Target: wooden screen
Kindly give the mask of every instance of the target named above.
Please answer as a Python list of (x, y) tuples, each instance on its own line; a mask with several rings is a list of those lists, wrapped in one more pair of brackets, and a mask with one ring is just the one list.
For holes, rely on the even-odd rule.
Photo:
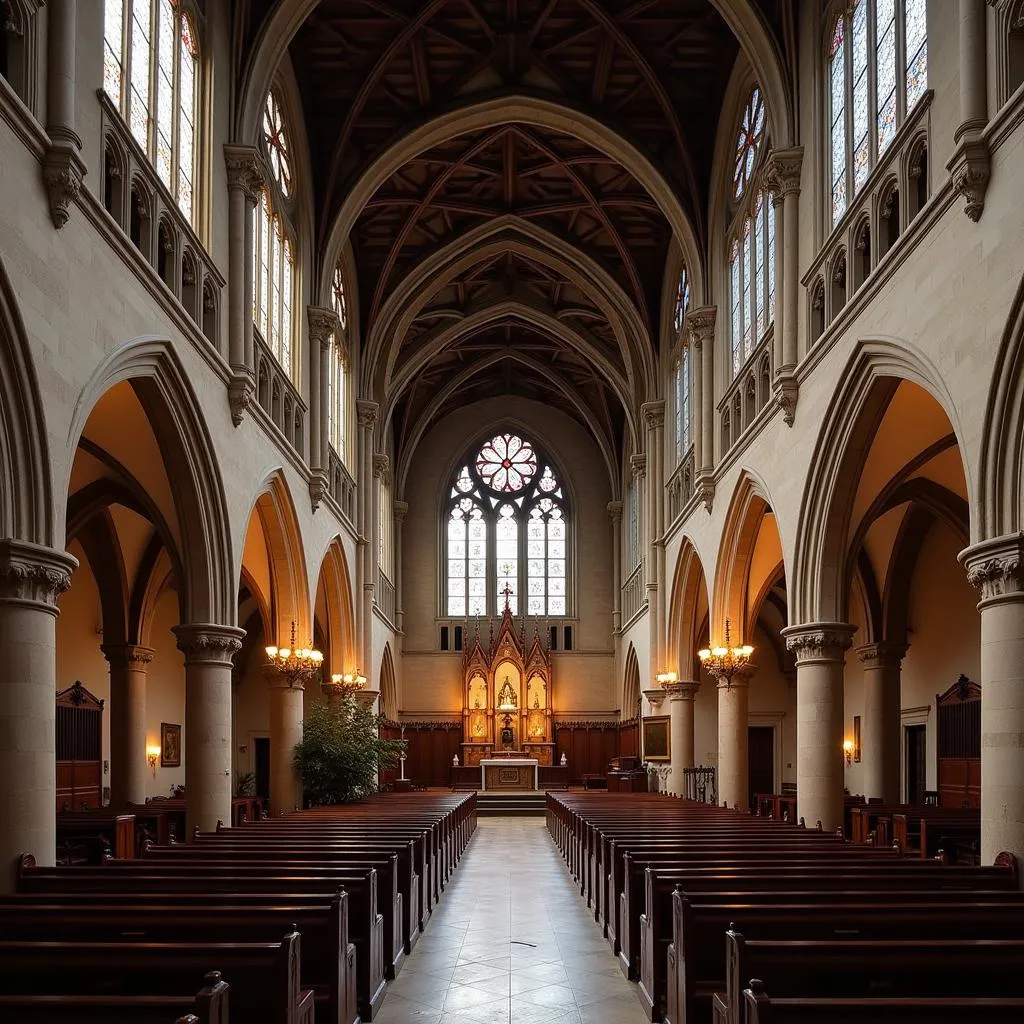
[(566, 754), (570, 785), (581, 785), (585, 774), (604, 775), (610, 761), (617, 756), (638, 755), (638, 725), (634, 720), (626, 723), (599, 721), (556, 721), (554, 728), (556, 764), (560, 762), (561, 754)]
[(981, 692), (978, 684), (961, 675), (955, 684), (936, 698), (937, 712), (937, 726), (938, 786), (940, 807), (980, 807), (981, 723)]
[[(453, 756), (462, 757), (462, 722), (443, 722), (404, 722), (404, 738), (407, 744), (406, 777), (418, 786), (447, 787), (451, 784), (451, 770)], [(402, 726), (394, 722), (386, 722), (381, 725), (380, 736), (390, 739), (402, 738)], [(400, 776), (398, 767), (382, 773), (382, 786), (387, 786)]]
[(104, 702), (85, 688), (79, 680), (56, 695), (56, 809), (78, 810), (101, 807), (102, 786), (102, 714)]

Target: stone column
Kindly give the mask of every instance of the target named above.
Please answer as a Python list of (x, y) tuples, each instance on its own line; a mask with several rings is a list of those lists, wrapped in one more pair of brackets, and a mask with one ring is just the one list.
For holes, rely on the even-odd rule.
[(344, 684), (334, 682), (329, 680), (321, 682), (321, 690), (330, 709), (334, 711), (338, 710), (344, 691)]
[(803, 817), (808, 828), (814, 828), (819, 820), (827, 831), (843, 825), (844, 761), (843, 743), (844, 677), (843, 673), (845, 652), (850, 646), (857, 627), (843, 623), (812, 623), (785, 628), (782, 632), (789, 650), (795, 653), (797, 669), (797, 781), (798, 817)]
[(362, 641), (357, 656), (358, 664), (366, 673), (372, 653), (372, 610), (375, 588), (372, 514), (373, 496), (373, 435), (379, 409), (378, 403), (366, 400), (357, 400), (356, 407), (359, 440), (357, 474), (359, 513), (359, 547), (357, 592), (362, 594)]
[(684, 769), (693, 767), (695, 762), (694, 716), (695, 708), (695, 700), (700, 684), (694, 681), (680, 681), (675, 683), (668, 684), (665, 688), (669, 698), (670, 730), (670, 748), (672, 772), (670, 786), (671, 791), (678, 796), (685, 795)]
[(699, 411), (701, 426), (701, 451), (695, 450), (695, 490), (699, 493), (706, 508), (711, 509), (714, 491), (713, 476), (714, 456), (714, 336), (717, 307), (708, 306), (689, 310), (686, 316), (686, 327), (695, 350), (701, 352), (700, 364), (701, 376), (699, 391), (701, 405)]
[[(647, 456), (643, 453), (630, 456), (630, 466), (632, 474), (632, 486), (638, 490), (637, 507), (638, 511), (637, 536), (638, 561), (643, 565), (643, 576), (644, 582), (651, 571), (646, 554), (644, 539), (647, 531), (648, 511), (646, 505), (646, 494)], [(631, 571), (636, 567), (630, 564), (628, 567)]]
[(858, 648), (856, 653), (863, 666), (864, 708), (861, 735), (861, 761), (864, 796), (879, 797), (887, 804), (900, 803), (901, 719), (901, 662), (906, 652), (906, 646), (883, 643), (875, 643)]
[(328, 429), (330, 414), (328, 407), (329, 362), (331, 339), (340, 334), (340, 324), (337, 314), (331, 309), (309, 306), (307, 312), (309, 336), (309, 463), (312, 472), (309, 487), (313, 513), (329, 490), (329, 450)]
[(270, 764), (270, 802), (273, 815), (288, 813), (302, 806), (302, 787), (294, 762), (294, 747), (301, 741), (303, 733), (303, 704), (304, 682), (289, 679), (274, 666), (266, 665), (263, 670), (269, 686)]
[(662, 539), (664, 526), (664, 462), (664, 422), (665, 402), (661, 400), (642, 404), (641, 410), (648, 430), (648, 495), (649, 523), (648, 536), (649, 570), (646, 581), (651, 639), (651, 680), (663, 669), (665, 621), (663, 603), (665, 568), (665, 553)]
[(748, 776), (749, 744), (748, 738), (749, 676), (753, 671), (753, 667), (749, 665), (747, 670), (734, 676), (729, 684), (721, 680), (717, 682), (718, 700), (718, 794), (720, 802), (745, 810), (749, 809), (749, 780)]
[(228, 296), (228, 359), (232, 371), (229, 392), (233, 423), (239, 426), (257, 387), (253, 330), (254, 302), (254, 254), (255, 242), (253, 221), (254, 211), (263, 185), (262, 164), (258, 151), (254, 147), (226, 145), (224, 149), (229, 199), (228, 214), (229, 239)]
[[(408, 503), (400, 500), (393, 500), (392, 507), (394, 527), (394, 581), (396, 606), (395, 613), (395, 625), (399, 634), (403, 633), (404, 617), (403, 576), (403, 529), (404, 521), (409, 509)], [(468, 640), (464, 637), (464, 646), (468, 644)]]
[(58, 597), (68, 589), (77, 560), (63, 552), (32, 544), (0, 540), (0, 754), (0, 892), (14, 892), (17, 858), (21, 853), (31, 853), (41, 865), (54, 865), (56, 848), (55, 820), (56, 804), (55, 733), (56, 654), (55, 631)]
[(144, 804), (146, 797), (146, 693), (148, 669), (155, 653), (151, 648), (135, 645), (104, 645), (101, 649), (110, 666), (110, 720), (111, 806), (118, 811), (130, 803)]
[(612, 525), (612, 561), (613, 593), (612, 626), (613, 634), (617, 637), (621, 631), (621, 596), (622, 582), (621, 555), (622, 543), (621, 526), (623, 510), (623, 501), (612, 501), (607, 504), (606, 509), (611, 519)]
[(1006, 850), (1019, 859), (1024, 857), (1024, 533), (989, 540), (968, 548), (959, 556), (971, 584), (980, 589), (981, 637), (981, 863), (990, 865), (998, 854)]
[(43, 162), (43, 180), (47, 190), (53, 224), (59, 229), (67, 222), (71, 203), (77, 199), (86, 170), (80, 155), (82, 143), (76, 131), (75, 112), (76, 84), (77, 0), (50, 0), (48, 7), (47, 34), (48, 42), (47, 65), (47, 130), (50, 140)]
[(703, 382), (702, 378), (703, 346), (701, 340), (691, 335), (688, 344), (691, 354), (691, 409), (689, 413), (691, 417), (694, 458), (694, 477), (702, 467), (704, 426), (703, 421)]
[(982, 134), (988, 122), (987, 99), (986, 0), (959, 0), (959, 61), (960, 121), (954, 132), (955, 152), (947, 164), (955, 190), (965, 198), (965, 213), (974, 221), (978, 221), (982, 215), (991, 165), (989, 145)]
[(186, 781), (186, 833), (190, 838), (196, 826), (202, 831), (214, 830), (218, 820), (231, 824), (232, 774), (232, 660), (240, 648), (246, 631), (240, 628), (210, 624), (182, 624), (174, 628), (178, 648), (185, 654), (185, 738), (184, 742)]

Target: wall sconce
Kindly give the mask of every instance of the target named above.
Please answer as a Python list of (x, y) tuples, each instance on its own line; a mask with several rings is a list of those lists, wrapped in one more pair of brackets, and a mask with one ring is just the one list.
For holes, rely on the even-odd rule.
[(855, 748), (854, 742), (849, 739), (845, 739), (843, 743), (843, 750), (847, 766), (850, 766), (852, 762)]
[(663, 672), (656, 675), (656, 681), (663, 687), (671, 684), (677, 682), (677, 674), (671, 670), (667, 672)]
[(157, 765), (161, 752), (161, 748), (158, 746), (147, 746), (147, 761), (153, 773), (153, 777), (156, 778), (156, 771)]

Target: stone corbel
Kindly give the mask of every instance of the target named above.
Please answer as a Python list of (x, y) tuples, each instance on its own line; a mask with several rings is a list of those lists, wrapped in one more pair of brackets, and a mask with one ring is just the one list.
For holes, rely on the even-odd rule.
[(697, 475), (694, 484), (694, 493), (699, 499), (708, 513), (712, 512), (715, 490), (715, 482), (712, 473), (703, 471)]
[(228, 394), (232, 421), (235, 427), (239, 427), (255, 394), (255, 381), (249, 373), (236, 371), (232, 375), (228, 385)]
[(329, 493), (329, 481), (326, 473), (321, 470), (316, 470), (312, 472), (309, 482), (309, 492), (311, 503), (311, 512), (315, 514), (323, 500)]
[(86, 171), (86, 166), (78, 154), (82, 143), (69, 129), (63, 129), (59, 136), (52, 139), (44, 158), (42, 168), (43, 179), (47, 192), (52, 220), (58, 231), (67, 223), (71, 204), (78, 199)]
[(947, 165), (952, 177), (953, 188), (965, 199), (964, 211), (972, 221), (978, 222), (984, 210), (984, 203), (991, 172), (991, 155), (987, 141), (979, 135), (972, 135), (963, 139)]
[(791, 368), (784, 368), (776, 371), (773, 387), (774, 401), (782, 410), (784, 421), (787, 426), (793, 426), (799, 391), (799, 385), (796, 377)]

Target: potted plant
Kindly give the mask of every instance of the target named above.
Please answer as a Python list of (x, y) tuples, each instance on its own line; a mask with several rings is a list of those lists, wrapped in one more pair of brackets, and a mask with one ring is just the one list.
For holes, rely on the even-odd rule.
[(378, 730), (382, 718), (373, 714), (372, 710), (351, 692), (346, 692), (337, 700), (330, 703), (316, 701), (305, 716), (302, 741), (295, 746), (295, 763), (301, 779), (306, 803), (311, 806), (355, 801), (377, 790), (379, 771), (396, 765), (404, 747), (404, 741), (381, 739)]

